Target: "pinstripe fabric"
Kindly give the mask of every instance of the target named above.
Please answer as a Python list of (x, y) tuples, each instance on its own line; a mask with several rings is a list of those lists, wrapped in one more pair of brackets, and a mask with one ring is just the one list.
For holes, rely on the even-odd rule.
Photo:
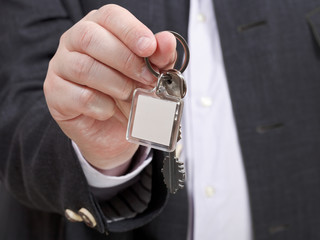
[(152, 166), (148, 165), (142, 172), (136, 182), (131, 187), (127, 188), (111, 199), (105, 204), (102, 208), (106, 216), (107, 222), (119, 221), (125, 219), (134, 217), (139, 213), (143, 212), (147, 208), (151, 198), (151, 188), (152, 180), (151, 182), (152, 174)]
[[(0, 93), (1, 97), (1, 148), (0, 175), (6, 189), (0, 188), (0, 205), (2, 220), (0, 224), (0, 239), (12, 240), (19, 239), (47, 240), (58, 239), (106, 239), (104, 232), (109, 232), (108, 239), (133, 239), (133, 229), (140, 229), (162, 212), (167, 199), (166, 191), (160, 170), (162, 163), (161, 153), (157, 153), (152, 164), (152, 174), (142, 174), (133, 184), (128, 193), (122, 192), (118, 197), (127, 211), (122, 210), (128, 219), (107, 224), (106, 219), (117, 219), (119, 210), (112, 204), (114, 200), (110, 201), (111, 205), (95, 196), (87, 182), (68, 138), (64, 135), (50, 116), (43, 97), (42, 86), (49, 60), (55, 52), (58, 44), (60, 35), (89, 11), (111, 2), (126, 6), (130, 11), (155, 32), (165, 29), (170, 29), (178, 32), (185, 36), (187, 27), (184, 23), (188, 20), (188, 5), (186, 0), (168, 1), (159, 0), (133, 1), (106, 1), (38, 0), (32, 1), (17, 0), (2, 2), (0, 10), (2, 18), (0, 22), (4, 34), (0, 36), (1, 47), (1, 58), (6, 64), (1, 64), (0, 71), (2, 87)], [(84, 207), (91, 212), (97, 223), (94, 229), (89, 228), (83, 223), (76, 223), (65, 221), (64, 210), (71, 209), (75, 212)], [(133, 209), (140, 213), (134, 219), (130, 218)], [(142, 232), (154, 232), (150, 226)], [(151, 181), (152, 176), (152, 193), (150, 197)], [(143, 237), (135, 239), (153, 239)]]

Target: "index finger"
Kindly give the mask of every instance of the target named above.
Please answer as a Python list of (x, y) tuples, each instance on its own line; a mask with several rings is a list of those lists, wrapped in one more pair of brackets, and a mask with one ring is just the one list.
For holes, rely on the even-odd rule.
[(147, 57), (151, 55), (156, 51), (157, 43), (154, 35), (149, 28), (148, 28), (141, 22), (132, 14), (127, 10), (117, 5), (113, 4), (109, 4), (102, 7), (97, 11), (93, 14), (92, 14), (90, 18), (110, 32), (126, 45), (132, 52), (141, 57)]

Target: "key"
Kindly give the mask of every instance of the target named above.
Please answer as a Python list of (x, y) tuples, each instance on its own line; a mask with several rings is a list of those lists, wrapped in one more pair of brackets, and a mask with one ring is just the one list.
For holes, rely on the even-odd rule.
[(162, 172), (164, 177), (164, 181), (170, 193), (176, 193), (176, 191), (184, 186), (185, 174), (183, 163), (179, 161), (176, 155), (176, 144), (181, 138), (181, 127), (180, 123), (182, 115), (183, 105), (183, 100), (187, 90), (186, 83), (182, 74), (178, 70), (170, 69), (159, 75), (157, 85), (154, 89), (150, 91), (142, 89), (135, 89), (133, 97), (133, 101), (128, 123), (127, 140), (143, 145), (168, 152), (164, 160)]
[[(166, 156), (164, 160), (162, 172), (164, 177), (164, 181), (170, 193), (175, 194), (179, 188), (180, 189), (184, 187), (185, 176), (184, 163), (180, 162), (176, 154), (176, 150), (172, 151), (174, 152), (169, 152), (167, 156)], [(159, 91), (165, 91), (170, 95), (178, 97), (182, 99), (186, 93), (186, 84), (184, 79), (180, 72), (176, 70), (169, 70), (163, 77), (162, 81), (159, 85)], [(179, 129), (177, 137), (178, 142), (181, 138), (181, 125), (179, 125)], [(165, 89), (161, 89), (162, 86)]]
[[(184, 165), (182, 161), (181, 163), (176, 155), (176, 150), (172, 151), (174, 152), (169, 152), (165, 159), (164, 159), (162, 172), (164, 177), (164, 181), (168, 189), (171, 194), (175, 194), (176, 193), (178, 189), (180, 189), (184, 187), (185, 175)], [(180, 126), (178, 138), (180, 141), (181, 137), (181, 128)]]
[(190, 55), (188, 45), (182, 36), (177, 33), (171, 32), (182, 45), (184, 49), (184, 60), (180, 70), (172, 69), (158, 72), (154, 70), (147, 57), (145, 59), (146, 65), (152, 74), (158, 78), (157, 86), (151, 90), (139, 88), (135, 89), (132, 99), (132, 103), (127, 128), (126, 139), (131, 142), (164, 151), (168, 153), (164, 160), (163, 169), (164, 182), (168, 188), (170, 193), (176, 193), (176, 191), (184, 186), (185, 174), (183, 163), (179, 161), (176, 155), (176, 144), (181, 138), (181, 128), (180, 124), (181, 120), (184, 102), (183, 101), (187, 90), (186, 83), (182, 74), (188, 64)]
[(179, 71), (174, 69), (169, 69), (166, 73), (159, 77), (160, 78), (157, 89), (157, 95), (162, 96), (164, 91), (167, 95), (168, 95), (176, 97), (182, 99), (185, 97), (187, 90), (186, 83), (183, 76)]
[(178, 191), (176, 190), (183, 188), (184, 186), (185, 177), (185, 173), (183, 163), (179, 161), (177, 157), (175, 157), (175, 151), (167, 154), (169, 155), (165, 157), (162, 172), (164, 177), (164, 181), (170, 193), (174, 194)]

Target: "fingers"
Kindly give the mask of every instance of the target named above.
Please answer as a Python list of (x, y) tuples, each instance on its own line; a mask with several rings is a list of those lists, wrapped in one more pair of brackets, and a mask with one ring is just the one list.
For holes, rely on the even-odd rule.
[(51, 114), (56, 121), (64, 121), (72, 119), (77, 117), (80, 115), (84, 115), (101, 121), (106, 120), (112, 117), (116, 110), (116, 106), (114, 101), (111, 97), (96, 90), (70, 82), (60, 78), (56, 75), (53, 75), (54, 79), (50, 81), (45, 81), (44, 86), (44, 91), (46, 98), (47, 103), (50, 110)]
[(143, 24), (128, 11), (125, 9), (116, 5), (110, 4), (104, 6), (98, 10), (96, 14), (91, 18), (103, 27), (108, 30), (119, 39), (133, 52), (137, 55), (141, 57), (146, 57), (152, 55), (156, 48), (156, 41), (154, 36), (152, 32)]
[[(171, 68), (176, 58), (176, 39), (170, 32), (162, 32), (154, 36), (150, 30), (125, 9), (115, 5), (108, 5), (90, 13), (65, 33), (61, 38), (59, 47), (50, 65), (45, 83), (46, 89), (46, 96), (50, 105), (60, 114), (59, 119), (65, 118), (64, 114), (68, 114), (68, 118), (82, 114), (98, 119), (105, 119), (114, 113), (115, 103), (119, 100), (129, 100), (134, 88), (142, 83), (146, 86), (154, 83), (156, 79), (150, 72), (145, 63), (143, 57), (150, 56), (150, 61), (160, 69)], [(126, 113), (127, 106), (117, 104), (121, 111)]]
[(128, 77), (140, 82), (147, 84), (153, 83), (156, 80), (146, 67), (142, 57), (151, 55), (155, 51), (157, 43), (155, 38), (151, 31), (126, 10), (116, 5), (107, 5), (94, 12), (89, 13), (87, 17), (80, 21), (62, 36), (61, 43), (64, 44), (69, 51), (76, 51), (84, 53), (108, 66), (109, 66), (122, 73)]
[(156, 79), (148, 70), (142, 57), (153, 56), (150, 61), (160, 68), (168, 68), (175, 61), (176, 55), (175, 47), (176, 43), (174, 36), (168, 32), (163, 32), (154, 36), (150, 30), (125, 9), (115, 5), (107, 5), (97, 10), (90, 13), (67, 32), (61, 39), (62, 44), (71, 52), (74, 51), (83, 53), (88, 55), (105, 65), (110, 67), (120, 72), (129, 78), (148, 85), (154, 83)]
[(135, 54), (114, 35), (103, 28), (101, 26), (90, 21), (83, 21), (75, 25), (62, 40), (68, 50), (72, 52), (73, 51), (80, 52), (88, 55), (102, 63), (122, 73), (128, 77), (137, 81), (147, 84), (149, 84), (155, 81), (154, 77), (150, 74), (145, 65), (143, 59)]
[(107, 66), (87, 55), (77, 52), (68, 52), (65, 48), (58, 49), (59, 53), (54, 56), (54, 61), (52, 61), (54, 72), (62, 78), (76, 83), (82, 85), (84, 85), (97, 90), (117, 99), (124, 100), (130, 99), (133, 91), (136, 85), (135, 82), (119, 72)]

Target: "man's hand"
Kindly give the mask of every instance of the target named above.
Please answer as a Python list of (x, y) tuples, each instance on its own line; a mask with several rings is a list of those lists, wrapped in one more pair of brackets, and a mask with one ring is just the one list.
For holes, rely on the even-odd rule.
[(77, 144), (81, 152), (88, 162), (99, 169), (111, 169), (125, 164), (133, 155), (137, 149), (137, 145), (127, 142), (125, 138), (126, 127), (131, 104), (132, 91), (137, 87), (149, 88), (155, 84), (156, 78), (149, 72), (142, 57), (148, 57), (153, 64), (160, 69), (171, 68), (176, 58), (176, 42), (174, 36), (168, 32), (162, 32), (154, 36), (152, 32), (128, 11), (116, 5), (107, 5), (97, 10), (91, 12), (61, 36), (59, 47), (55, 55), (50, 62), (44, 85), (44, 91), (50, 112), (65, 134)]

